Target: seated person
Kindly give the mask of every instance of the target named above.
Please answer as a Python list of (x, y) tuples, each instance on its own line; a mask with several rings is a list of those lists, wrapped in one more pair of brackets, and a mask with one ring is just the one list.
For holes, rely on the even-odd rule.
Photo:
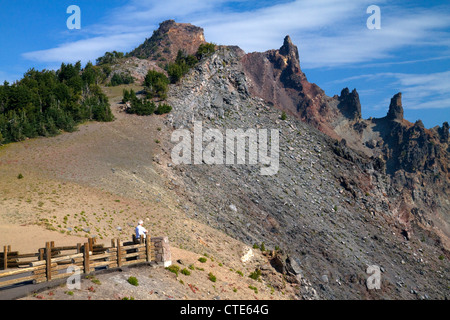
[(143, 222), (141, 219), (138, 223), (138, 225), (135, 229), (136, 237), (137, 240), (140, 240), (142, 235), (142, 239), (146, 239), (146, 236), (148, 232), (143, 226)]

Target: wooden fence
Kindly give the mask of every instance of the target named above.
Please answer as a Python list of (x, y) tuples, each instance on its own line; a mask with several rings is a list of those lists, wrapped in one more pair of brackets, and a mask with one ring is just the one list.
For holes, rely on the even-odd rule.
[(22, 284), (40, 283), (69, 277), (74, 274), (73, 267), (78, 267), (85, 274), (89, 274), (98, 270), (133, 265), (148, 262), (152, 262), (166, 266), (171, 265), (171, 258), (170, 249), (167, 237), (148, 237), (146, 241), (141, 242), (134, 240), (130, 242), (122, 242), (118, 239), (111, 240), (111, 247), (106, 247), (101, 244), (96, 244), (94, 238), (89, 238), (87, 243), (80, 243), (75, 246), (66, 246), (56, 247), (54, 242), (47, 242), (45, 248), (38, 249), (38, 253), (20, 254), (11, 250), (11, 246), (4, 246), (0, 256), (0, 276), (0, 289)]

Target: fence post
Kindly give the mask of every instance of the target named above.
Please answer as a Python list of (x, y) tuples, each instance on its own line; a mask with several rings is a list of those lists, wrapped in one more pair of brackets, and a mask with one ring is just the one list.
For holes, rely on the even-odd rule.
[(88, 238), (89, 247), (89, 251), (93, 252), (94, 250), (94, 238)]
[(39, 259), (40, 261), (44, 260), (45, 254), (45, 250), (44, 248), (40, 248), (39, 251)]
[(151, 250), (150, 246), (151, 244), (151, 240), (149, 236), (147, 235), (146, 239), (145, 237), (146, 245), (146, 261), (149, 262), (151, 261)]
[(4, 246), (4, 264), (3, 269), (6, 270), (7, 268), (7, 263), (8, 255), (7, 246)]
[(117, 257), (118, 267), (121, 267), (122, 265), (122, 250), (120, 240), (118, 237), (117, 242)]
[(52, 277), (51, 259), (51, 244), (52, 243), (48, 242), (46, 244), (46, 271), (47, 281), (51, 281)]
[(84, 245), (84, 268), (85, 274), (89, 274), (90, 272), (90, 265), (89, 267), (90, 262), (89, 255), (89, 245), (90, 244), (86, 243)]

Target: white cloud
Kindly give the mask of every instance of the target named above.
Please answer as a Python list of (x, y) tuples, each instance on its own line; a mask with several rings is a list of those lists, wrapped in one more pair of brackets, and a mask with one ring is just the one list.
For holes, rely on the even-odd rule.
[(121, 8), (111, 9), (98, 25), (87, 27), (84, 31), (88, 39), (62, 44), (58, 47), (23, 54), (25, 58), (43, 62), (93, 60), (106, 51), (116, 50), (129, 51), (149, 37), (158, 24), (164, 20), (172, 18), (179, 22), (190, 22), (205, 29), (206, 40), (221, 44), (238, 45), (247, 52), (279, 48), (285, 35), (289, 34), (293, 40), (299, 47), (303, 69), (349, 66), (360, 63), (371, 63), (398, 55), (400, 51), (406, 48), (423, 46), (430, 47), (440, 47), (450, 52), (449, 33), (444, 29), (450, 27), (449, 7), (441, 7), (433, 9), (405, 8), (390, 5), (384, 0), (377, 3), (381, 8), (382, 30), (367, 30), (366, 20), (369, 16), (366, 12), (367, 7), (372, 4), (373, 0), (299, 0), (280, 3), (274, 2), (270, 6), (241, 12), (233, 11), (232, 2), (246, 3), (250, 0), (225, 0), (195, 1), (175, 0), (155, 1), (131, 0)]
[(119, 51), (127, 50), (132, 46), (139, 44), (145, 36), (145, 34), (137, 33), (125, 33), (125, 34), (98, 36), (73, 42), (63, 44), (55, 48), (25, 53), (22, 56), (27, 59), (35, 61), (47, 63), (58, 62), (75, 62), (79, 60), (85, 63), (89, 61), (95, 62), (96, 58), (102, 56), (105, 52), (114, 50)]

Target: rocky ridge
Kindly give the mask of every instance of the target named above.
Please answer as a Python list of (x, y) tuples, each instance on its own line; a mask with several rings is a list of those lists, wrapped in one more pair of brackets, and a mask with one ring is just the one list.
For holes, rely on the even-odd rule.
[[(247, 54), (238, 47), (220, 45), (214, 54), (204, 59), (184, 77), (181, 83), (170, 88), (168, 102), (175, 108), (166, 121), (171, 129), (187, 128), (192, 131), (194, 122), (201, 121), (204, 129), (278, 129), (280, 133), (280, 169), (275, 176), (260, 176), (260, 165), (172, 165), (170, 157), (174, 144), (169, 137), (162, 142), (165, 152), (158, 156), (157, 163), (168, 163), (172, 182), (170, 189), (177, 192), (188, 216), (197, 219), (250, 245), (263, 242), (270, 247), (280, 247), (289, 256), (279, 261), (295, 261), (297, 275), (312, 285), (319, 298), (332, 299), (404, 299), (449, 298), (448, 284), (449, 234), (448, 125), (428, 130), (419, 122), (411, 124), (404, 120), (400, 93), (393, 98), (387, 117), (379, 119), (361, 119), (361, 106), (357, 90), (343, 89), (340, 96), (328, 97), (317, 85), (309, 83), (301, 69), (297, 48), (287, 36), (280, 50)], [(367, 290), (367, 266), (380, 265), (382, 272), (382, 290)], [(308, 298), (304, 286), (300, 286), (299, 297)], [(281, 110), (290, 115), (287, 120), (280, 119)]]

